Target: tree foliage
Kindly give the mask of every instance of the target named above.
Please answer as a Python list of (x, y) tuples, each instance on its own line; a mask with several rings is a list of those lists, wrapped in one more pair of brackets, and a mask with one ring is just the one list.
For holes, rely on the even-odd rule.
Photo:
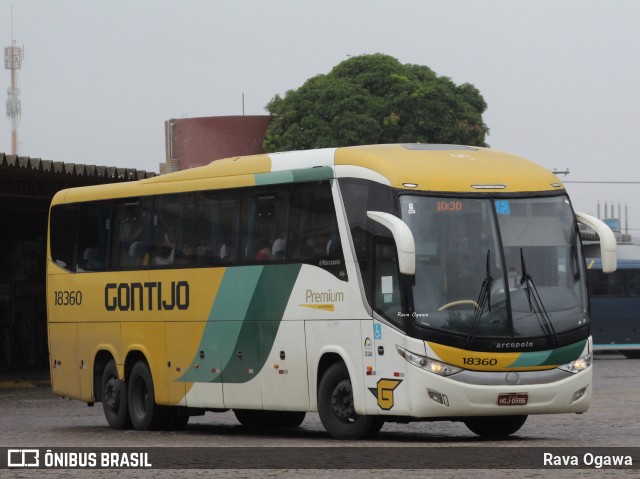
[(472, 84), (457, 85), (447, 77), (437, 75), (428, 67), (401, 63), (391, 56), (380, 54), (353, 57), (335, 66), (329, 74), (312, 77), (296, 90), (287, 91), (284, 97), (277, 95), (265, 106), (272, 118), (264, 143), (264, 149), (268, 152), (366, 144), (415, 142), (426, 143), (444, 143), (486, 146), (485, 139), (488, 129), (481, 117), (487, 106), (480, 92)]

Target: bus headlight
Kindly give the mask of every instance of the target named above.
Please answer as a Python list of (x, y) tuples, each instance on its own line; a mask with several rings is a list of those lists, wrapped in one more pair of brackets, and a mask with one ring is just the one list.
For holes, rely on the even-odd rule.
[(433, 360), (424, 356), (418, 355), (407, 350), (397, 345), (396, 346), (398, 353), (407, 360), (407, 361), (415, 366), (432, 373), (442, 376), (449, 376), (462, 371), (462, 369), (442, 362)]
[(585, 370), (591, 366), (592, 358), (592, 354), (590, 353), (577, 359), (569, 363), (559, 366), (559, 369), (569, 372), (574, 374)]

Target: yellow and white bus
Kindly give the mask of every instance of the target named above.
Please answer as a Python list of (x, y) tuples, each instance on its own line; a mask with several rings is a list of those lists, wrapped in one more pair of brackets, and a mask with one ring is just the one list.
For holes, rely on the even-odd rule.
[(600, 235), (603, 271), (615, 271), (615, 237), (602, 221), (574, 212), (563, 185), (552, 173), (522, 158), (489, 149), (450, 145), (402, 144), (336, 148), (231, 158), (200, 167), (136, 182), (67, 189), (54, 196), (50, 212), (47, 279), (48, 325), (53, 393), (91, 403), (101, 402), (110, 427), (146, 429), (184, 427), (192, 414), (233, 409), (240, 423), (256, 427), (299, 426), (308, 412), (317, 411), (326, 430), (334, 438), (355, 439), (376, 434), (386, 421), (459, 420), (480, 436), (504, 436), (516, 432), (530, 414), (581, 413), (588, 409), (591, 397), (592, 349), (585, 268), (577, 222), (586, 223)]

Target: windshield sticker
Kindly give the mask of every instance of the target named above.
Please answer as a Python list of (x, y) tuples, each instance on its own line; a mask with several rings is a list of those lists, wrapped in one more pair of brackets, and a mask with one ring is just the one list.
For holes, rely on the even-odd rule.
[(518, 278), (517, 272), (515, 268), (516, 267), (509, 267), (508, 270), (508, 281), (510, 289), (516, 289), (518, 286), (519, 281)]
[(497, 200), (495, 203), (496, 210), (497, 214), (508, 215), (510, 215), (510, 205), (509, 200)]
[(391, 276), (382, 276), (381, 279), (381, 290), (382, 294), (392, 294), (393, 292), (393, 277)]
[(393, 300), (393, 276), (382, 276), (381, 279), (381, 291), (383, 298), (384, 303), (391, 303)]
[(408, 214), (415, 214), (416, 212), (414, 208), (414, 204), (413, 203), (409, 203), (408, 206)]

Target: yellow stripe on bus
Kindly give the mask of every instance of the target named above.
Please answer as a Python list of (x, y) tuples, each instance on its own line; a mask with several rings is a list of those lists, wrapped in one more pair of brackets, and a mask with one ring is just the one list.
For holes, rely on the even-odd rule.
[(446, 363), (466, 369), (485, 371), (497, 371), (506, 369), (517, 360), (521, 353), (517, 352), (496, 353), (492, 352), (482, 352), (459, 349), (430, 342), (426, 343), (437, 355), (439, 359)]
[(326, 311), (331, 311), (332, 313), (335, 309), (335, 304), (299, 304), (299, 306), (304, 307)]

